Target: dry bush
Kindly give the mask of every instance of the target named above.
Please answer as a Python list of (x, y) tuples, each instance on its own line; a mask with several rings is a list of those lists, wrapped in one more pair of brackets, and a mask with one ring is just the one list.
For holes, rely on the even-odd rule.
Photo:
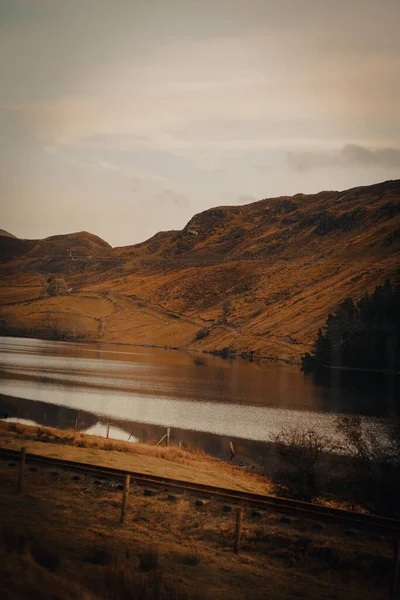
[(289, 427), (283, 429), (270, 440), (275, 444), (276, 452), (286, 467), (275, 475), (275, 491), (280, 495), (292, 497), (306, 501), (310, 501), (320, 494), (320, 486), (317, 481), (316, 472), (316, 465), (324, 452), (330, 452), (335, 449), (332, 441), (311, 428)]
[(301, 472), (308, 472), (313, 469), (322, 452), (330, 450), (332, 445), (329, 439), (321, 435), (311, 428), (302, 429), (298, 427), (284, 428), (277, 434), (273, 438), (277, 451), (282, 459), (293, 468)]
[(352, 502), (357, 503), (365, 508), (386, 516), (398, 518), (400, 514), (398, 499), (400, 488), (400, 415), (395, 415), (385, 421), (381, 429), (377, 430), (372, 423), (364, 421), (359, 415), (345, 415), (337, 419), (337, 427), (343, 439), (341, 449), (349, 458), (348, 465), (344, 472), (343, 479), (343, 486)]

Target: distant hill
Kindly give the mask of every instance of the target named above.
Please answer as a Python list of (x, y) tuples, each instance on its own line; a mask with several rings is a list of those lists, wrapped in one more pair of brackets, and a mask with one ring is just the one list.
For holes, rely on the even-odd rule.
[(42, 240), (36, 240), (35, 244), (29, 253), (32, 256), (63, 256), (72, 254), (78, 256), (94, 254), (107, 250), (111, 250), (111, 246), (99, 237), (87, 232), (73, 233), (48, 237)]
[(29, 240), (12, 237), (0, 236), (0, 260), (15, 258), (24, 254), (28, 257), (47, 257), (54, 260), (72, 256), (79, 256), (79, 257), (97, 254), (105, 250), (111, 250), (111, 246), (106, 242), (97, 236), (86, 232), (68, 234), (52, 236), (41, 240)]
[(12, 238), (16, 238), (16, 236), (6, 231), (7, 230), (0, 229), (0, 236), (10, 237)]
[[(5, 287), (0, 289), (0, 316), (11, 326), (35, 330), (38, 335), (46, 329), (46, 310), (69, 336), (72, 330), (87, 339), (118, 342), (192, 348), (206, 351), (221, 350), (298, 360), (311, 345), (317, 330), (333, 310), (348, 296), (359, 297), (395, 273), (399, 264), (400, 240), (400, 180), (342, 191), (326, 191), (310, 195), (301, 194), (263, 200), (242, 206), (218, 207), (196, 214), (181, 231), (160, 232), (142, 244), (112, 249), (104, 240), (85, 232), (31, 241), (13, 254), (9, 252), (0, 266), (0, 275)], [(61, 275), (73, 291), (68, 295), (50, 299), (43, 295), (42, 279), (53, 274)]]

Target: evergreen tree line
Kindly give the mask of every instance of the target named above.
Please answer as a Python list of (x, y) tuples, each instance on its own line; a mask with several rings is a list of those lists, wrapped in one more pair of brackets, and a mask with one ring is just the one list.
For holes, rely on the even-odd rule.
[(352, 298), (348, 298), (340, 304), (335, 314), (329, 314), (324, 327), (319, 330), (311, 352), (305, 354), (302, 358), (302, 371), (307, 372), (316, 371), (325, 367), (336, 366), (356, 368), (400, 370), (400, 365), (400, 276), (394, 284), (388, 279), (383, 285), (378, 285), (372, 294), (365, 293), (363, 297), (355, 303)]

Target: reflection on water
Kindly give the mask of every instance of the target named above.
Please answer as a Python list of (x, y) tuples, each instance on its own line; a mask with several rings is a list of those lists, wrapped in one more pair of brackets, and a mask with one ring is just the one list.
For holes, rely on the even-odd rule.
[[(331, 372), (322, 380), (304, 377), (297, 366), (265, 361), (250, 362), (176, 351), (95, 344), (77, 344), (13, 338), (0, 338), (0, 392), (9, 399), (0, 398), (0, 413), (8, 412), (10, 417), (16, 417), (15, 410), (25, 410), (24, 418), (30, 418), (39, 423), (60, 427), (73, 427), (78, 413), (80, 422), (79, 429), (102, 435), (108, 421), (112, 423), (110, 437), (126, 440), (136, 425), (162, 429), (169, 426), (176, 431), (200, 432), (207, 435), (266, 442), (285, 425), (312, 426), (325, 433), (333, 434), (338, 415), (350, 412), (362, 414), (365, 421), (379, 425), (381, 417), (394, 408), (398, 392), (398, 380), (377, 375), (370, 380), (366, 374)], [(29, 408), (11, 402), (12, 397), (29, 400)]]
[(102, 437), (107, 437), (116, 440), (129, 441), (133, 443), (139, 441), (139, 438), (135, 437), (132, 432), (128, 435), (126, 431), (119, 427), (105, 423), (98, 422), (93, 425), (84, 431), (86, 434), (91, 435)]

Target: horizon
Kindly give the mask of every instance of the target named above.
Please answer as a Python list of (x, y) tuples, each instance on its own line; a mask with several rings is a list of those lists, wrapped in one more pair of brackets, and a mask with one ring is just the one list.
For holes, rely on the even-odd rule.
[(400, 41), (396, 25), (400, 19), (400, 4), (395, 0), (324, 1), (304, 0), (300, 11), (295, 0), (284, 0), (279, 4), (257, 0), (223, 0), (150, 2), (119, 0), (112, 5), (106, 0), (72, 0), (67, 3), (49, 0), (0, 0), (0, 70), (3, 84), (0, 94), (0, 188), (2, 228), (23, 239), (40, 239), (66, 231), (92, 231), (115, 247), (140, 243), (161, 231), (182, 229), (193, 215), (216, 206), (242, 205), (266, 198), (352, 188), (400, 178), (400, 123), (397, 112), (400, 99)]

